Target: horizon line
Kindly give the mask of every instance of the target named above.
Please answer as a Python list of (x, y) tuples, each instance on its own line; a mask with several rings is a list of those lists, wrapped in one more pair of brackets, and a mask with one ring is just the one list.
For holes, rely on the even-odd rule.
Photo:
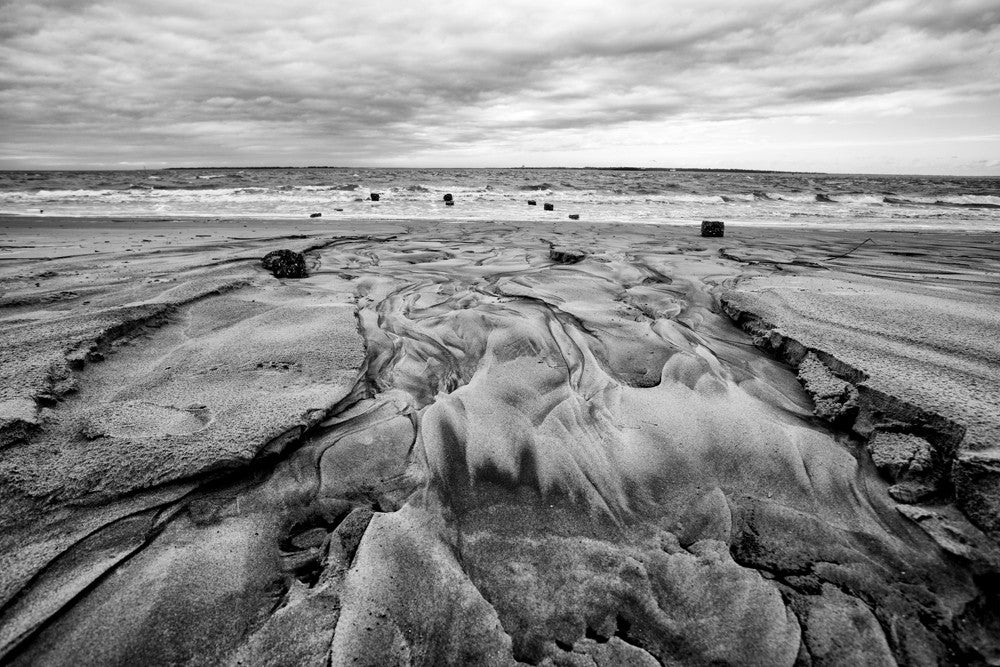
[(0, 173), (29, 172), (143, 171), (237, 170), (347, 169), (383, 170), (400, 169), (425, 170), (462, 170), (467, 169), (482, 170), (493, 169), (526, 170), (630, 171), (651, 172), (712, 172), (760, 174), (796, 174), (829, 176), (852, 175), (940, 177), (965, 178), (1000, 178), (1000, 174), (964, 174), (930, 173), (872, 172), (863, 171), (853, 172), (831, 172), (804, 170), (800, 171), (756, 168), (698, 167), (648, 167), (623, 165), (619, 166), (512, 166), (492, 167), (488, 166), (474, 167), (392, 166), (332, 165), (308, 165), (304, 166), (280, 165), (255, 166), (251, 165), (227, 165), (225, 166), (169, 166), (149, 168), (144, 166), (140, 167), (14, 168), (0, 168)]

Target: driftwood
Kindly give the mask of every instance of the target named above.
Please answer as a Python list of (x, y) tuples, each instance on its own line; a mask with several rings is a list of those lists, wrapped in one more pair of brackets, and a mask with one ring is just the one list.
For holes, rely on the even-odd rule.
[(827, 260), (829, 260), (846, 257), (865, 244), (870, 242), (874, 244), (875, 243), (873, 239), (869, 237), (857, 245), (847, 252), (840, 255), (836, 255), (825, 258)]

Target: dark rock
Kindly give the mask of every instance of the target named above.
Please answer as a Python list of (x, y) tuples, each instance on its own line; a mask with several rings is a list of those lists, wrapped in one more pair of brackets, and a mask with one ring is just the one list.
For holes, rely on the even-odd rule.
[(580, 217), (579, 214), (570, 214), (568, 217), (573, 220), (579, 220)]
[(322, 213), (317, 212), (315, 213), (310, 214), (310, 218), (317, 218), (322, 217)]
[(335, 208), (334, 210), (338, 212), (341, 212), (345, 209), (341, 208)]
[(550, 203), (545, 203), (543, 206), (545, 211), (550, 211), (554, 210), (554, 205)]
[(452, 206), (454, 205), (454, 201), (448, 200), (449, 201), (445, 201), (445, 205), (448, 206)]
[(264, 268), (268, 270), (277, 278), (302, 278), (308, 275), (305, 261), (304, 254), (286, 249), (282, 249), (271, 252), (264, 256), (262, 263)]
[(724, 237), (724, 222), (720, 221), (704, 220), (701, 224), (701, 237)]
[(379, 201), (380, 199), (380, 194), (376, 193), (371, 193), (370, 196), (370, 200), (374, 202)]
[(586, 253), (578, 249), (569, 249), (552, 246), (549, 252), (550, 259), (563, 264), (575, 264), (585, 259)]
[(453, 198), (452, 194), (448, 193), (450, 194), (445, 194), (442, 199), (446, 202), (452, 202)]
[(835, 200), (831, 199), (828, 195), (822, 194), (816, 194), (815, 201), (819, 203), (835, 203)]
[(536, 200), (527, 200), (528, 205), (533, 206), (537, 205), (537, 204)]

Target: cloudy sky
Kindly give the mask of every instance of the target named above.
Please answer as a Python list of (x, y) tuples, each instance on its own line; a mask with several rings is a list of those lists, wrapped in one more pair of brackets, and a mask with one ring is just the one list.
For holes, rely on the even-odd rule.
[(996, 0), (799, 0), (465, 1), (143, 0), (0, 0), (0, 168), (113, 168), (210, 165), (490, 166), (603, 165), (723, 167), (854, 172), (1000, 174), (1000, 3)]

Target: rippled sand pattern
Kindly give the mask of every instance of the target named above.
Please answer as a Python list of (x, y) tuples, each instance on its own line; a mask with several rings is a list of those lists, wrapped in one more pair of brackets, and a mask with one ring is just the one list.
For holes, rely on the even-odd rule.
[[(995, 621), (980, 573), (957, 562), (897, 512), (867, 454), (856, 441), (813, 417), (813, 405), (788, 367), (765, 354), (718, 309), (714, 292), (740, 270), (713, 245), (672, 233), (666, 238), (587, 231), (545, 239), (579, 246), (590, 253), (579, 265), (551, 262), (546, 244), (526, 230), (442, 226), (417, 234), (339, 242), (316, 251), (312, 276), (300, 284), (314, 295), (352, 290), (367, 355), (356, 384), (299, 443), (232, 476), (196, 488), (151, 540), (132, 537), (130, 556), (108, 576), (87, 584), (73, 603), (16, 646), (15, 663), (68, 664), (83, 655), (93, 662), (231, 662), (235, 664), (759, 664), (931, 664), (990, 654), (988, 630)], [(197, 415), (170, 413), (165, 423), (187, 433), (201, 426)]]

